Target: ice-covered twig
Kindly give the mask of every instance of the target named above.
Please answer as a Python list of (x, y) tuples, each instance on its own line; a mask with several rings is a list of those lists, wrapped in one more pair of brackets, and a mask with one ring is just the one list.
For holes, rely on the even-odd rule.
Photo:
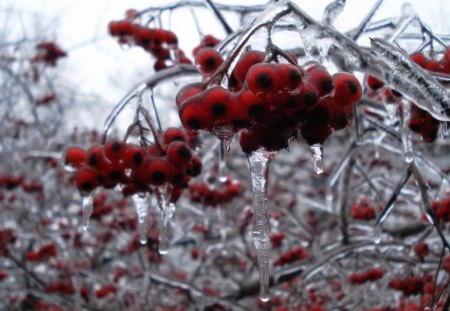
[(347, 0), (334, 0), (327, 5), (324, 11), (323, 19), (322, 19), (324, 23), (331, 25), (333, 24), (335, 19), (341, 14), (345, 7), (346, 1)]
[(382, 39), (378, 38), (371, 38), (371, 45), (376, 53), (388, 64), (394, 69), (383, 73), (384, 80), (405, 96), (411, 98), (420, 107), (430, 112), (436, 118), (443, 121), (450, 121), (450, 96), (447, 92), (432, 75), (413, 62), (405, 51)]
[(205, 0), (206, 3), (208, 7), (212, 10), (214, 14), (217, 18), (223, 27), (225, 31), (228, 35), (232, 33), (233, 31), (224, 17), (215, 4), (210, 0)]
[(397, 199), (401, 191), (409, 179), (412, 173), (412, 164), (409, 164), (406, 172), (401, 179), (398, 184), (384, 208), (382, 212), (380, 214), (375, 224), (375, 226), (380, 225), (388, 215), (391, 210), (392, 210), (393, 206), (393, 205)]
[(428, 188), (427, 184), (422, 175), (415, 162), (413, 161), (410, 166), (411, 167), (411, 171), (418, 185), (420, 192), (425, 211), (428, 219), (434, 226), (444, 246), (445, 247), (450, 250), (450, 245), (439, 226), (439, 222), (434, 214), (430, 199), (428, 193)]
[(348, 200), (350, 196), (350, 181), (355, 163), (353, 156), (350, 156), (348, 163), (345, 169), (339, 185), (339, 201), (338, 206), (339, 216), (339, 224), (342, 236), (342, 243), (345, 245), (349, 243), (348, 236), (348, 229), (347, 208)]
[(105, 122), (103, 130), (103, 137), (102, 141), (105, 142), (109, 131), (111, 127), (119, 115), (123, 110), (130, 102), (133, 99), (139, 94), (143, 92), (147, 89), (151, 89), (158, 83), (167, 79), (176, 78), (181, 77), (185, 75), (189, 76), (190, 75), (198, 74), (197, 67), (190, 65), (181, 64), (158, 72), (154, 74), (145, 81), (140, 83), (129, 92), (112, 110), (108, 116)]
[(378, 0), (374, 5), (369, 12), (365, 17), (360, 23), (357, 28), (348, 33), (348, 36), (352, 38), (352, 40), (356, 41), (363, 32), (374, 15), (377, 11), (378, 9), (384, 1), (385, 0)]

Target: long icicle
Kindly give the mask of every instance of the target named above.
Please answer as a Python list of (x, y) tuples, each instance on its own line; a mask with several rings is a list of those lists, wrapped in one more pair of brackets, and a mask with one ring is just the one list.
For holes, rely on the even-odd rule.
[(256, 249), (259, 268), (260, 282), (260, 299), (267, 302), (270, 298), (269, 285), (269, 244), (270, 224), (267, 204), (268, 196), (268, 189), (269, 169), (273, 156), (273, 154), (265, 150), (261, 149), (248, 156), (248, 160), (252, 182), (253, 194), (253, 204), (254, 214), (252, 236), (253, 234), (253, 241)]

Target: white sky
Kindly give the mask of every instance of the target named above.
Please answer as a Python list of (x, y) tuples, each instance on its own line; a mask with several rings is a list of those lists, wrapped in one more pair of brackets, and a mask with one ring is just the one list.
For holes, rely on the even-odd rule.
[[(64, 73), (67, 79), (83, 93), (96, 94), (112, 105), (119, 101), (134, 85), (148, 76), (152, 69), (152, 61), (147, 54), (140, 49), (136, 48), (124, 51), (107, 33), (107, 25), (110, 20), (120, 19), (128, 8), (145, 9), (149, 4), (166, 3), (173, 1), (137, 0), (128, 1), (120, 0), (1, 0), (0, 5), (0, 23), (3, 15), (7, 9), (9, 18), (4, 23), (8, 28), (14, 26), (19, 32), (24, 28), (28, 37), (41, 36), (44, 40), (48, 34), (54, 39), (65, 49), (69, 50), (69, 57), (63, 61)], [(439, 33), (445, 33), (450, 34), (450, 23), (447, 18), (450, 14), (450, 5), (446, 5), (449, 0), (414, 0), (410, 1), (423, 20)], [(346, 8), (336, 21), (336, 28), (346, 30), (356, 25), (376, 0), (347, 0)], [(314, 17), (320, 19), (324, 8), (330, 1), (326, 0), (300, 0), (296, 2), (307, 12)], [(386, 0), (374, 20), (384, 17), (399, 15), (401, 8), (402, 0)], [(189, 33), (180, 36), (181, 48), (185, 44), (195, 45), (198, 39), (189, 40)], [(216, 2), (229, 3), (242, 3), (243, 1), (220, 0)], [(247, 2), (265, 3), (265, 1), (244, 1)]]

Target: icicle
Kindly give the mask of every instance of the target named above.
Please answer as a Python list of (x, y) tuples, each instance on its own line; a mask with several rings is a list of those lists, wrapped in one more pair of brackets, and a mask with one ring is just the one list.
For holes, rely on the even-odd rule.
[(401, 121), (401, 137), (404, 149), (405, 158), (405, 162), (410, 163), (413, 161), (413, 153), (412, 138), (412, 134), (410, 130), (409, 129), (408, 125), (411, 118), (411, 109), (410, 105), (411, 105), (410, 101), (406, 100), (402, 100), (402, 107), (403, 117)]
[(149, 196), (146, 192), (146, 194), (136, 194), (132, 196), (132, 200), (133, 200), (138, 218), (139, 230), (139, 240), (142, 245), (146, 244), (147, 242), (148, 224), (148, 210), (149, 200)]
[(251, 154), (248, 158), (249, 165), (252, 182), (253, 194), (253, 206), (254, 212), (253, 229), (252, 233), (253, 237), (253, 241), (257, 252), (260, 280), (260, 299), (267, 302), (270, 298), (269, 287), (269, 249), (270, 241), (269, 237), (270, 231), (270, 224), (267, 204), (268, 196), (267, 190), (269, 174), (269, 168), (273, 155), (274, 154), (261, 149)]
[(221, 141), (219, 153), (219, 171), (218, 173), (219, 177), (219, 181), (223, 183), (224, 182), (225, 182), (227, 178), (226, 175), (226, 158), (225, 151), (226, 151), (230, 150), (228, 146), (228, 150), (226, 150), (227, 148), (226, 144), (228, 144), (224, 141)]
[(171, 188), (167, 185), (158, 188), (156, 192), (157, 196), (158, 205), (160, 209), (160, 215), (159, 238), (159, 253), (163, 255), (167, 254), (170, 247), (170, 225), (171, 225), (170, 221), (176, 208), (174, 203), (167, 203), (167, 198), (170, 193)]
[(317, 40), (317, 45), (319, 53), (319, 61), (322, 65), (327, 66), (329, 62), (328, 54), (329, 50), (333, 43), (330, 39), (325, 38), (323, 39)]
[(332, 25), (337, 17), (340, 15), (344, 8), (346, 3), (346, 0), (334, 0), (334, 1), (327, 5), (327, 6), (324, 11), (323, 22)]
[(314, 165), (314, 169), (315, 173), (319, 175), (319, 174), (323, 173), (324, 170), (323, 165), (323, 155), (322, 157), (323, 152), (323, 148), (321, 144), (315, 144), (311, 146), (310, 145), (310, 150), (313, 157)]
[(316, 32), (315, 29), (310, 26), (310, 27), (307, 28), (300, 31), (300, 37), (303, 45), (306, 58), (309, 61), (314, 60), (314, 48), (316, 45), (316, 40), (314, 36)]
[(449, 135), (449, 126), (448, 122), (441, 122), (440, 125), (439, 132), (441, 139), (445, 140)]
[(93, 195), (89, 194), (90, 195), (83, 196), (82, 199), (82, 229), (86, 232), (89, 226), (89, 221), (93, 211)]

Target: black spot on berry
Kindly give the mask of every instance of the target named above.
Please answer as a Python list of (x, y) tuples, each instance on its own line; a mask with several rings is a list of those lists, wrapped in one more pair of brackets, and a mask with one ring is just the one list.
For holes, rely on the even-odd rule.
[(255, 104), (248, 108), (248, 113), (251, 118), (255, 118), (256, 119), (262, 117), (264, 114), (264, 109), (263, 105), (259, 104)]
[(95, 153), (91, 154), (91, 155), (88, 160), (88, 164), (93, 167), (97, 166), (98, 164), (98, 158), (96, 153)]
[(133, 163), (137, 166), (138, 166), (142, 163), (143, 159), (143, 155), (139, 152), (138, 152), (133, 155)]
[(313, 92), (309, 92), (305, 94), (304, 99), (304, 103), (306, 107), (308, 107), (312, 106), (317, 102), (318, 98), (318, 96)]
[(214, 117), (219, 117), (223, 116), (226, 112), (226, 108), (224, 104), (219, 102), (218, 103), (214, 103), (212, 107), (212, 110)]
[(346, 82), (351, 93), (352, 94), (356, 94), (358, 92), (359, 88), (357, 84), (354, 81), (348, 80)]
[(256, 79), (257, 85), (262, 88), (266, 88), (266, 89), (271, 87), (273, 81), (272, 80), (272, 76), (271, 78), (270, 74), (264, 73), (262, 73), (258, 75)]
[(81, 185), (81, 190), (84, 191), (88, 192), (93, 190), (94, 188), (93, 184), (90, 182), (83, 182)]
[(200, 120), (196, 119), (197, 118), (193, 118), (189, 120), (188, 119), (187, 123), (193, 130), (197, 130), (201, 128), (202, 124), (201, 124)]
[(191, 154), (190, 150), (184, 146), (180, 146), (177, 150), (177, 153), (180, 158), (186, 159), (190, 159), (192, 155)]
[(205, 66), (208, 68), (215, 68), (216, 64), (216, 62), (215, 58), (211, 57), (207, 57), (209, 58), (206, 58), (205, 62)]
[(121, 176), (120, 172), (116, 170), (111, 170), (113, 171), (110, 171), (109, 177), (110, 179), (115, 181), (119, 180)]
[(111, 148), (112, 148), (112, 152), (113, 151), (116, 153), (120, 152), (121, 148), (121, 144), (119, 142), (115, 142), (115, 144), (114, 142)]
[(152, 176), (154, 181), (158, 184), (161, 184), (165, 182), (166, 180), (166, 176), (163, 172), (159, 171), (155, 171), (157, 172), (154, 172)]
[(292, 69), (290, 72), (289, 79), (290, 77), (291, 81), (298, 82), (301, 80), (301, 76), (299, 72), (297, 71), (299, 70)]
[[(333, 87), (333, 83), (332, 79), (326, 79), (322, 81), (322, 91), (326, 94), (332, 91), (334, 86)], [(354, 93), (353, 91), (352, 93)]]

